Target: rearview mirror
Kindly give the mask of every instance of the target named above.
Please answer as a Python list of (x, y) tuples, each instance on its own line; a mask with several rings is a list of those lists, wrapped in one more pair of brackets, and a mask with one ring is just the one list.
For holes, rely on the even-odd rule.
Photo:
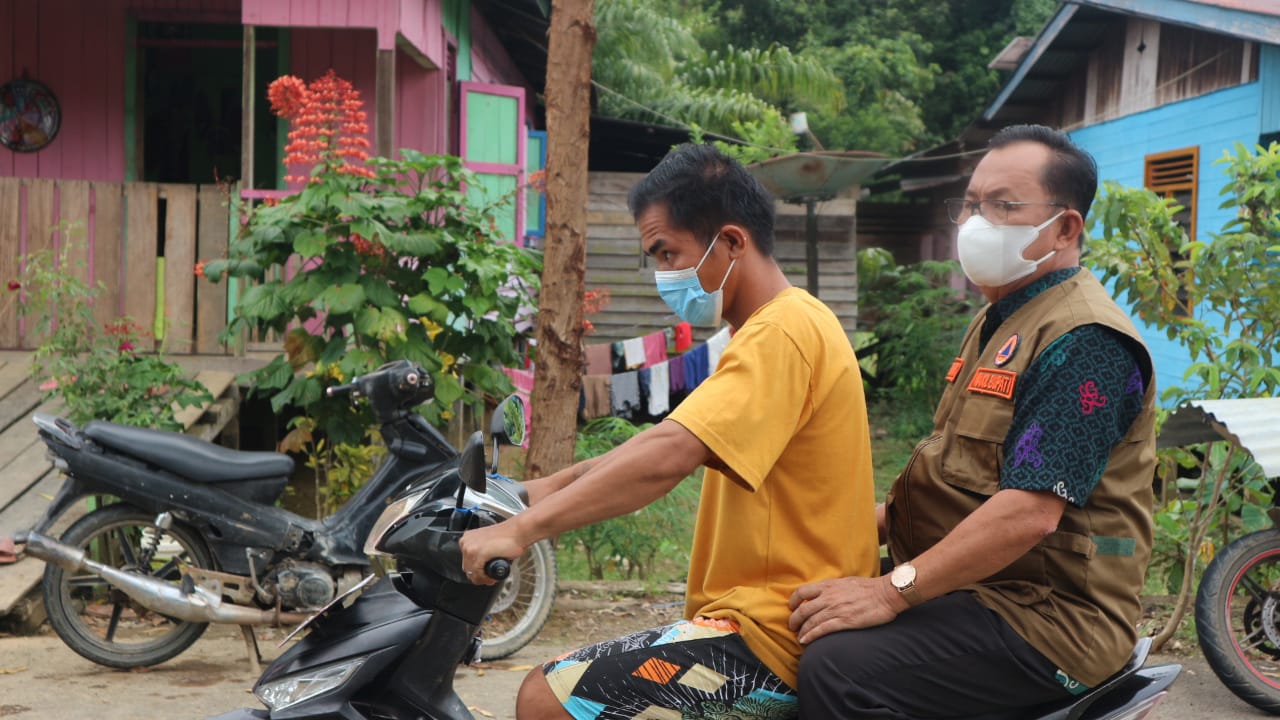
[(483, 432), (477, 431), (470, 436), (464, 446), (459, 461), (459, 475), (464, 485), (475, 492), (482, 493), (487, 492), (487, 477), (485, 465), (485, 442)]
[(525, 404), (521, 396), (513, 394), (504, 399), (495, 410), (492, 417), (490, 428), (490, 433), (496, 443), (508, 444), (515, 446), (523, 446), (526, 434), (525, 411)]

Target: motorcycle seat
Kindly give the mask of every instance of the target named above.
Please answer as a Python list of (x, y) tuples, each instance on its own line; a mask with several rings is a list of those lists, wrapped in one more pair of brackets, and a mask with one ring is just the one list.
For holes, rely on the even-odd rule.
[(295, 462), (289, 456), (272, 452), (255, 452), (234, 450), (179, 433), (121, 425), (104, 421), (91, 421), (83, 427), (83, 434), (103, 447), (143, 460), (158, 467), (195, 481), (212, 483), (274, 478), (292, 475)]

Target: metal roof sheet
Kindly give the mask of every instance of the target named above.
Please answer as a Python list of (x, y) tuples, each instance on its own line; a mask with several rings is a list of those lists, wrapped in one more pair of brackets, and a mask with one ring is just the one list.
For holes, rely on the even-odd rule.
[(1158, 440), (1158, 448), (1171, 447), (1223, 439), (1230, 440), (1250, 452), (1269, 478), (1280, 476), (1280, 432), (1276, 427), (1280, 419), (1280, 397), (1193, 401), (1182, 404), (1166, 419)]

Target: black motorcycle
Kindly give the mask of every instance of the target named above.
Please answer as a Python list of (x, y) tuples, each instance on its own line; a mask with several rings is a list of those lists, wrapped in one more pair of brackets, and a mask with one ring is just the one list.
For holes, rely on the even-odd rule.
[[(428, 478), (456, 472), (460, 454), (412, 408), (432, 398), (430, 375), (414, 364), (399, 360), (329, 391), (368, 399), (388, 453), (373, 477), (333, 515), (313, 521), (276, 506), (295, 464), (283, 453), (234, 451), (180, 434), (93, 421), (80, 428), (61, 418), (39, 415), (34, 418), (55, 466), (67, 479), (39, 525), (19, 537), (27, 554), (48, 561), (42, 588), (50, 624), (67, 645), (85, 658), (109, 667), (128, 668), (158, 664), (186, 650), (212, 622), (249, 625), (295, 623), (352, 589), (369, 573), (370, 563), (361, 547), (390, 498)], [(555, 593), (555, 558), (550, 542), (543, 542), (519, 559), (491, 605), (488, 642), (491, 658), (511, 654), (534, 638), (550, 613)], [(117, 498), (79, 518), (57, 542), (41, 534), (73, 504), (105, 496)]]
[[(217, 716), (211, 720), (243, 720), (344, 718), (348, 720), (466, 720), (474, 718), (452, 687), (457, 666), (477, 661), (485, 648), (478, 636), (500, 586), (476, 586), (464, 576), (459, 540), (463, 531), (506, 520), (527, 507), (522, 486), (499, 476), (485, 476), (483, 436), (476, 432), (464, 447), (458, 473), (441, 472), (398, 498), (378, 519), (365, 547), (369, 553), (391, 556), (395, 570), (379, 580), (367, 578), (371, 586), (351, 602), (335, 602), (303, 624), (311, 632), (275, 660), (263, 673), (252, 690), (268, 709), (241, 709)], [(1142, 720), (1157, 706), (1182, 668), (1178, 664), (1144, 667), (1151, 640), (1143, 637), (1125, 668), (1101, 685), (1064, 702), (976, 720)], [(523, 411), (506, 404), (493, 420), (495, 457), (498, 443), (523, 434)], [(499, 558), (486, 564), (486, 573), (499, 580), (510, 568)]]
[[(372, 574), (362, 584), (370, 585), (351, 603), (340, 597), (297, 629), (310, 632), (280, 656), (261, 675), (253, 691), (269, 710), (246, 708), (219, 715), (216, 720), (287, 718), (451, 719), (473, 717), (452, 687), (458, 665), (478, 661), (485, 644), (478, 632), (500, 597), (502, 583), (490, 586), (472, 585), (462, 570), (459, 541), (463, 531), (500, 522), (527, 508), (527, 494), (519, 483), (486, 472), (484, 435), (478, 431), (467, 441), (457, 468), (439, 471), (386, 507), (370, 534), (365, 552), (392, 558), (396, 569), (379, 580)], [(524, 432), (523, 408), (517, 396), (501, 404), (493, 419), (494, 471), (499, 443), (520, 442)], [(513, 568), (504, 558), (488, 561), (484, 572), (498, 581), (508, 577)]]

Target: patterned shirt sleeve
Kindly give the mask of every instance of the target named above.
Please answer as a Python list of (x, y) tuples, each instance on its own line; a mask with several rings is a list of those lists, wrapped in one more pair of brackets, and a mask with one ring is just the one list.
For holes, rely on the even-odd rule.
[(1057, 339), (1028, 367), (1015, 395), (1013, 419), (1006, 440), (1000, 488), (1053, 492), (1077, 507), (1083, 507), (1104, 471), (1112, 449), (1122, 439), (1141, 410), (1147, 379), (1127, 338), (1102, 325), (1088, 325), (1077, 328)]

